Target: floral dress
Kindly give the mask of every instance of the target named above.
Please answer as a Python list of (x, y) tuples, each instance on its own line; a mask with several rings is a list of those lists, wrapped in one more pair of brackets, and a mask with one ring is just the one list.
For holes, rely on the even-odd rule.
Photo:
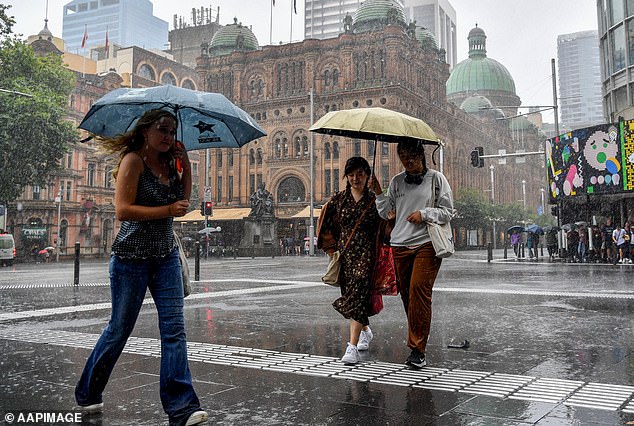
[[(371, 304), (372, 277), (375, 265), (377, 232), (381, 220), (378, 214), (374, 201), (374, 194), (367, 190), (358, 203), (354, 199), (349, 188), (334, 195), (328, 203), (319, 227), (319, 247), (325, 250), (329, 248), (323, 244), (326, 239), (324, 235), (331, 235), (336, 242), (336, 246), (340, 253), (341, 268), (340, 283), (341, 296), (333, 302), (333, 307), (347, 319), (353, 319), (365, 326), (369, 324), (368, 318)], [(345, 251), (344, 247), (357, 221), (363, 215)]]

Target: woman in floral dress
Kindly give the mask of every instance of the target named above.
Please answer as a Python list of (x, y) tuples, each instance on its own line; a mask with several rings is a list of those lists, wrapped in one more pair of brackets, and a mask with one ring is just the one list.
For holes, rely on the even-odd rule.
[[(367, 160), (361, 157), (352, 157), (347, 160), (344, 171), (347, 180), (346, 189), (335, 194), (322, 210), (318, 226), (318, 248), (323, 249), (330, 257), (338, 249), (340, 253), (341, 270), (339, 279), (341, 296), (333, 302), (333, 307), (345, 318), (350, 319), (350, 338), (342, 361), (347, 364), (355, 364), (360, 361), (359, 350), (368, 350), (369, 344), (373, 337), (368, 318), (371, 314), (372, 278), (377, 250), (377, 234), (381, 220), (374, 203), (375, 195), (368, 187), (371, 170)], [(349, 238), (350, 241), (344, 251), (344, 247)]]

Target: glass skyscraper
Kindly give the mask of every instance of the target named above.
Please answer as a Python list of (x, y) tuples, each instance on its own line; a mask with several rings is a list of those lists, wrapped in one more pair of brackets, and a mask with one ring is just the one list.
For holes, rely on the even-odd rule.
[(557, 40), (558, 60), (558, 73), (561, 119), (562, 124), (571, 129), (581, 128), (603, 123), (604, 117), (601, 90), (601, 76), (598, 33), (594, 31), (583, 31), (574, 33), (559, 35)]
[[(166, 50), (168, 41), (168, 22), (153, 16), (153, 4), (148, 0), (74, 0), (64, 6), (63, 17), (63, 37), (67, 51), (83, 54), (87, 54), (92, 47), (103, 47), (106, 43), (106, 31), (108, 35), (108, 45), (116, 44), (123, 47), (136, 46), (146, 49), (153, 49)], [(83, 50), (81, 45), (86, 33), (87, 37)]]
[(608, 122), (618, 121), (619, 118), (634, 119), (634, 79), (632, 72), (634, 65), (634, 0), (597, 0), (597, 7), (599, 22), (599, 33), (602, 76), (604, 111)]

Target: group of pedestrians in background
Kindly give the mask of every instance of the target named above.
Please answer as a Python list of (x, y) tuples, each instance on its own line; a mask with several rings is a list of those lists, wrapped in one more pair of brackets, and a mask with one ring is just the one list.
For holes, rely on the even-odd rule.
[(612, 219), (607, 219), (607, 221), (598, 225), (589, 225), (582, 223), (578, 226), (572, 226), (569, 230), (565, 231), (566, 247), (563, 252), (564, 260), (574, 263), (599, 262), (617, 264), (632, 264), (631, 251), (632, 231), (629, 222), (625, 222), (623, 226), (619, 224), (613, 225)]

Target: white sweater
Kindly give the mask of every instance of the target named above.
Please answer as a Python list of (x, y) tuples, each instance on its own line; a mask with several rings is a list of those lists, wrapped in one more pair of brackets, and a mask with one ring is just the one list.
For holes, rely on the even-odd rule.
[[(386, 219), (389, 212), (393, 210), (396, 212), (396, 222), (391, 234), (390, 244), (394, 246), (417, 246), (430, 241), (425, 222), (434, 222), (442, 224), (449, 222), (455, 213), (453, 202), (452, 191), (447, 180), (443, 174), (437, 171), (428, 169), (420, 185), (410, 184), (405, 183), (405, 171), (393, 176), (387, 191), (376, 197), (377, 210), (382, 218)], [(405, 219), (416, 210), (420, 211), (424, 222), (420, 224), (412, 224)], [(432, 186), (438, 187), (435, 204), (432, 197)]]

